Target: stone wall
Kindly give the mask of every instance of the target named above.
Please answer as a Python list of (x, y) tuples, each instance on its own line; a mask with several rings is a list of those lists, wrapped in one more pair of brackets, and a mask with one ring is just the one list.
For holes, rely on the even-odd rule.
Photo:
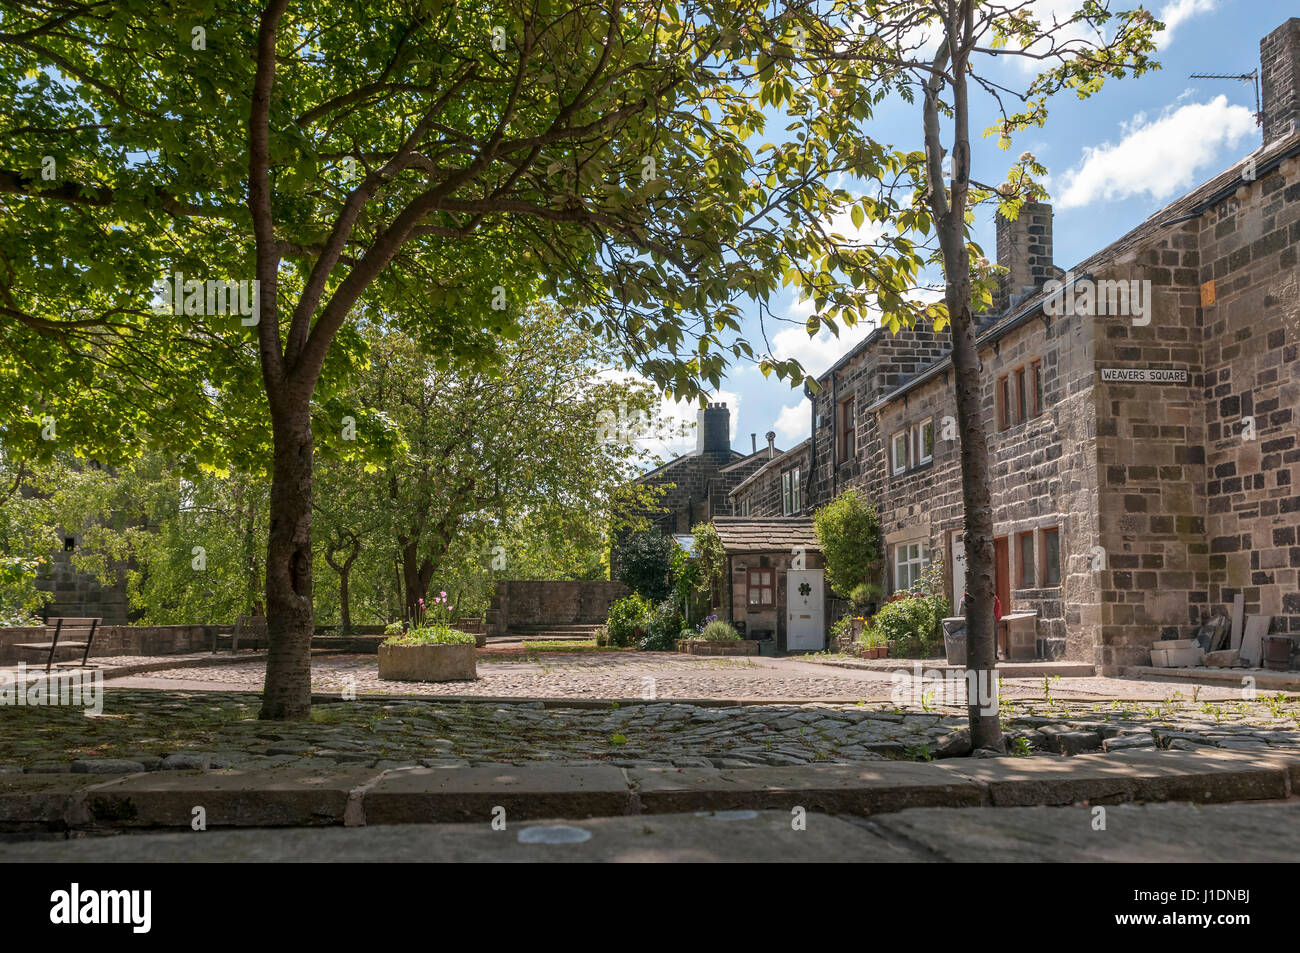
[(606, 622), (610, 605), (629, 591), (622, 583), (603, 580), (505, 580), (498, 583), (487, 618), (488, 635), (498, 636), (508, 633), (514, 626), (530, 626), (596, 624)]
[[(1214, 303), (1203, 307), (1205, 332), (1203, 397), (1206, 438), (1205, 531), (1209, 543), (1208, 584), (1198, 587), (1199, 605), (1226, 614), (1237, 592), (1244, 595), (1245, 612), (1272, 616), (1272, 633), (1300, 633), (1300, 452), (1297, 442), (1300, 388), (1300, 268), (1296, 263), (1300, 239), (1300, 171), (1285, 177), (1276, 170), (1253, 183), (1242, 197), (1229, 198), (1199, 220), (1199, 280), (1213, 283)], [(1291, 27), (1300, 31), (1300, 20), (1291, 20)]]
[[(214, 632), (228, 630), (229, 626), (180, 625), (170, 626), (137, 626), (111, 625), (97, 628), (91, 648), (91, 657), (128, 656), (155, 656), (205, 651), (210, 649)], [(14, 643), (48, 642), (45, 627), (0, 628), (0, 663), (7, 664), (23, 661), (33, 664), (38, 656), (34, 650), (15, 650)], [(67, 653), (60, 649), (57, 658), (65, 658)]]
[(786, 515), (783, 511), (783, 474), (797, 467), (800, 471), (802, 508), (788, 515), (809, 515), (812, 511), (808, 488), (809, 468), (809, 451), (806, 444), (800, 449), (792, 450), (775, 461), (740, 492), (732, 498), (733, 515), (742, 516), (743, 505), (748, 503), (750, 516), (779, 516)]

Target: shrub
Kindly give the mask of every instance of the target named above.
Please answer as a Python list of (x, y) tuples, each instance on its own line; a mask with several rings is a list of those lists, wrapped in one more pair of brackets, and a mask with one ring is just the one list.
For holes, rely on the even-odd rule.
[(831, 624), (830, 629), (830, 635), (833, 642), (851, 635), (852, 626), (855, 616), (851, 612), (846, 614)]
[(948, 600), (940, 594), (905, 593), (890, 600), (873, 616), (863, 635), (863, 641), (870, 645), (878, 645), (886, 641), (894, 642), (893, 654), (902, 657), (929, 657), (942, 637), (942, 619), (950, 614)]
[(720, 620), (715, 620), (708, 623), (694, 639), (698, 641), (714, 642), (727, 641), (738, 641), (741, 637), (735, 628), (727, 622)]
[(656, 602), (665, 598), (673, 588), (673, 552), (679, 548), (674, 540), (657, 531), (646, 531), (630, 534), (619, 547), (615, 559), (615, 580), (623, 582), (634, 593)]
[[(863, 492), (851, 487), (814, 513), (814, 529), (826, 563), (826, 580), (837, 596), (851, 599), (860, 605), (874, 600), (879, 597), (878, 577), (880, 573), (880, 523), (873, 505)], [(858, 593), (861, 585), (866, 585), (868, 589)]]
[(383, 631), (386, 636), (401, 635), (405, 630), (405, 624), (401, 621), (396, 621), (386, 625)]
[(610, 640), (608, 628), (605, 624), (595, 627), (594, 636), (595, 643), (598, 648), (608, 647), (610, 644)]
[(635, 592), (617, 600), (611, 605), (606, 623), (610, 644), (616, 647), (624, 647), (631, 644), (635, 636), (635, 628), (647, 626), (652, 605), (642, 596)]
[(651, 609), (646, 626), (646, 635), (638, 645), (643, 650), (660, 651), (672, 649), (680, 631), (681, 620), (675, 599), (670, 598), (659, 603)]
[(400, 645), (447, 644), (475, 644), (475, 635), (462, 632), (441, 623), (432, 623), (399, 635), (390, 635), (383, 644)]

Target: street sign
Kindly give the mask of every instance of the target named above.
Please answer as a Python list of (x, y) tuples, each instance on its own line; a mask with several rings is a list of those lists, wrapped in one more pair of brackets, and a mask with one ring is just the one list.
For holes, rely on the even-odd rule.
[(1162, 384), (1187, 383), (1188, 379), (1188, 374), (1187, 370), (1143, 368), (1102, 368), (1101, 373), (1102, 382), (1137, 383), (1158, 383)]

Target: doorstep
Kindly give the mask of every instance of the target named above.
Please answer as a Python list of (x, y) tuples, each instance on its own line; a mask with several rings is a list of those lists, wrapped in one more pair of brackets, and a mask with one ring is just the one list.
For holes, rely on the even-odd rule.
[[(897, 671), (911, 672), (917, 664), (924, 671), (964, 671), (966, 666), (949, 664), (944, 658), (922, 659), (888, 658), (872, 660), (805, 657), (799, 660), (835, 667), (893, 673)], [(999, 661), (996, 665), (996, 671), (1004, 678), (1081, 677), (1092, 677), (1096, 675), (1095, 665), (1089, 663), (1066, 661), (1035, 661), (1029, 662)]]
[(1288, 691), (1300, 691), (1300, 671), (1277, 671), (1259, 668), (1218, 668), (1202, 666), (1175, 667), (1139, 666), (1128, 666), (1123, 671), (1125, 675), (1139, 677), (1145, 680), (1160, 679), (1240, 686), (1244, 677), (1254, 678), (1254, 685), (1257, 690)]

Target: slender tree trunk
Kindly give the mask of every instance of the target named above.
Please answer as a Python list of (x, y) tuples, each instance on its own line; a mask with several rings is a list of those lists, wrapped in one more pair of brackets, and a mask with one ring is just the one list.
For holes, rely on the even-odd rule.
[[(982, 406), (980, 366), (974, 323), (969, 304), (969, 281), (959, 281), (948, 285), (958, 426), (961, 437), (960, 455), (964, 512), (964, 546), (966, 558), (966, 595), (967, 669), (976, 673), (974, 686), (968, 680), (968, 713), (973, 748), (1003, 748), (996, 699), (985, 696), (986, 707), (980, 704), (979, 690), (996, 689), (996, 621), (994, 617), (994, 559), (992, 510), (989, 486), (989, 458)], [(965, 286), (954, 294), (953, 285)]]
[(295, 719), (309, 716), (311, 701), (310, 666), (310, 644), (313, 631), (311, 520), (313, 445), (307, 399), (278, 407), (273, 403), (274, 454), (266, 574), (266, 596), (270, 646), (260, 719)]
[(351, 634), (352, 626), (350, 614), (350, 598), (349, 589), (351, 564), (349, 560), (340, 573), (340, 613), (342, 630), (344, 634)]
[[(963, 495), (967, 606), (966, 611), (968, 716), (973, 749), (1003, 749), (996, 694), (996, 621), (994, 617), (994, 577), (993, 529), (987, 437), (983, 421), (981, 373), (971, 301), (970, 263), (965, 221), (970, 187), (969, 101), (966, 74), (974, 7), (970, 0), (949, 1), (946, 11), (944, 40), (935, 55), (933, 72), (925, 90), (924, 123), (929, 200), (943, 257), (946, 282), (945, 294), (951, 333)], [(945, 68), (950, 74), (953, 133), (950, 182), (944, 183), (940, 94), (945, 82)]]
[(345, 559), (340, 563), (335, 560), (334, 556), (342, 547), (335, 547), (333, 538), (328, 545), (325, 558), (330, 567), (339, 575), (340, 617), (343, 634), (350, 634), (352, 630), (350, 611), (350, 571), (359, 554), (360, 541), (354, 534), (348, 533), (347, 538), (351, 540), (351, 546)]

